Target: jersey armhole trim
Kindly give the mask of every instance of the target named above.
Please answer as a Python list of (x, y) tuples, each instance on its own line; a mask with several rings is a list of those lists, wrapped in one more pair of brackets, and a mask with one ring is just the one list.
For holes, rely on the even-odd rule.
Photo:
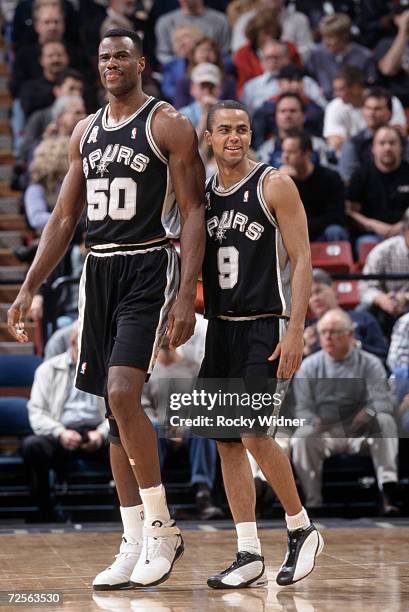
[(264, 180), (267, 175), (272, 169), (271, 167), (267, 167), (261, 175), (258, 181), (257, 188), (257, 193), (260, 204), (267, 218), (274, 227), (278, 229), (278, 225), (277, 221), (271, 212), (263, 194), (263, 184)]
[(154, 114), (158, 108), (167, 103), (164, 101), (158, 101), (153, 107), (149, 113), (146, 123), (145, 132), (146, 130), (146, 135), (149, 145), (153, 152), (159, 159), (159, 160), (168, 165), (168, 161), (167, 159), (160, 150), (155, 141), (152, 134), (151, 125), (152, 119)]
[(102, 108), (100, 108), (95, 114), (87, 126), (84, 132), (80, 141), (79, 148), (81, 154), (82, 154), (85, 141), (89, 134), (92, 128), (100, 114), (102, 110)]

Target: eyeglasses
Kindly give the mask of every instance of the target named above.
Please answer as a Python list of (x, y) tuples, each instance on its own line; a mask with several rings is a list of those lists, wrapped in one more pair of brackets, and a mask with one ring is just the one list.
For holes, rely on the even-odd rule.
[(321, 336), (325, 336), (327, 335), (332, 338), (333, 337), (338, 337), (347, 333), (351, 332), (352, 331), (348, 329), (336, 330), (322, 329), (317, 332)]

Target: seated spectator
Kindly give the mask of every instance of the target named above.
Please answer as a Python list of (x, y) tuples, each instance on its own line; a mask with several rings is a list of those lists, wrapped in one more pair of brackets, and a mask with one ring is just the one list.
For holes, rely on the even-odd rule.
[(267, 101), (255, 112), (252, 123), (252, 144), (253, 148), (257, 149), (275, 132), (277, 128), (275, 120), (276, 108), (276, 103), (281, 94), (288, 92), (295, 93), (300, 96), (303, 102), (305, 115), (304, 127), (308, 132), (317, 136), (321, 136), (322, 132), (324, 112), (321, 107), (305, 95), (304, 90), (303, 71), (299, 66), (289, 65), (281, 69), (278, 78), (279, 89), (278, 94)]
[(74, 129), (78, 122), (86, 117), (85, 105), (82, 97), (76, 96), (64, 96), (59, 98), (53, 106), (52, 115), (52, 120), (45, 130), (44, 135), (45, 138), (49, 138), (55, 136), (71, 136)]
[(78, 96), (82, 98), (83, 92), (83, 80), (81, 75), (78, 71), (71, 69), (66, 69), (59, 77), (56, 84), (53, 89), (55, 101), (52, 105), (34, 112), (30, 117), (25, 127), (22, 144), (20, 152), (20, 161), (26, 163), (29, 159), (32, 151), (42, 138), (46, 128), (54, 118), (53, 109), (59, 98), (67, 96)]
[(172, 46), (174, 53), (174, 58), (162, 66), (162, 77), (161, 90), (163, 95), (169, 100), (174, 100), (176, 89), (176, 83), (186, 75), (188, 63), (187, 58), (197, 42), (203, 37), (202, 32), (196, 27), (187, 24), (176, 27), (172, 34)]
[(220, 99), (222, 77), (220, 69), (214, 64), (208, 63), (197, 64), (192, 71), (191, 76), (191, 87), (190, 91), (194, 102), (186, 106), (179, 109), (180, 113), (189, 118), (196, 130), (198, 136), (199, 148), (202, 143), (204, 134), (206, 127), (207, 115), (210, 108)]
[(326, 241), (339, 240), (348, 240), (348, 235), (343, 226), (345, 221), (345, 208), (343, 183), (337, 172), (312, 161), (312, 142), (310, 136), (302, 131), (295, 130), (288, 131), (282, 142), (283, 164), (279, 170), (290, 175), (298, 188), (307, 216), (309, 235), (311, 241), (322, 240)]
[(65, 463), (71, 459), (91, 457), (108, 465), (107, 439), (108, 425), (105, 419), (105, 404), (102, 398), (82, 392), (74, 387), (74, 381), (78, 352), (78, 328), (74, 327), (71, 334), (70, 347), (68, 351), (45, 362), (37, 368), (28, 406), (29, 418), (34, 434), (23, 441), (22, 451), (25, 467), (30, 476), (31, 491), (34, 503), (39, 507), (38, 520), (51, 521), (56, 519), (50, 492), (49, 472), (52, 468), (63, 474)]
[(49, 138), (42, 141), (35, 151), (33, 160), (30, 171), (31, 173), (31, 182), (24, 195), (24, 201), (25, 211), (29, 225), (33, 229), (40, 234), (48, 220), (55, 205), (64, 177), (68, 170), (68, 160), (69, 138), (65, 136), (54, 138)]
[(333, 81), (341, 68), (348, 65), (353, 66), (363, 72), (363, 82), (374, 83), (376, 79), (376, 68), (371, 51), (359, 44), (351, 41), (351, 20), (346, 14), (336, 13), (323, 18), (320, 23), (319, 30), (322, 37), (322, 42), (315, 45), (307, 62), (307, 68), (322, 88), (327, 99), (331, 100), (333, 96)]
[(235, 81), (231, 76), (225, 75), (220, 50), (216, 42), (212, 38), (204, 37), (197, 42), (188, 56), (188, 64), (186, 74), (176, 82), (174, 98), (172, 100), (173, 105), (178, 109), (191, 103), (193, 99), (190, 93), (191, 82), (190, 77), (192, 71), (195, 66), (201, 63), (210, 63), (214, 64), (220, 69), (222, 76), (222, 86), (220, 99), (236, 99), (236, 86)]
[[(282, 32), (277, 11), (267, 9), (257, 13), (249, 22), (246, 28), (246, 37), (248, 42), (237, 50), (233, 57), (233, 61), (237, 71), (237, 91), (240, 98), (242, 91), (246, 82), (262, 74), (263, 68), (259, 56), (264, 43), (273, 40), (280, 40)], [(283, 41), (288, 50), (289, 60), (300, 64), (300, 60), (295, 46), (291, 43)]]
[(344, 311), (335, 309), (327, 312), (318, 322), (318, 331), (322, 350), (306, 358), (296, 376), (294, 387), (296, 402), (295, 416), (306, 420), (306, 424), (295, 432), (292, 438), (292, 461), (305, 495), (305, 507), (310, 508), (322, 507), (322, 473), (324, 460), (335, 453), (359, 453), (365, 444), (369, 450), (374, 466), (382, 500), (380, 510), (383, 515), (397, 514), (397, 456), (398, 450), (397, 427), (392, 415), (393, 405), (388, 388), (385, 369), (380, 360), (355, 345), (352, 320)]
[[(275, 114), (276, 132), (258, 148), (257, 153), (260, 160), (277, 168), (283, 164), (282, 153), (282, 143), (288, 132), (294, 129), (303, 130), (305, 121), (304, 103), (298, 94), (289, 92), (285, 92), (278, 97), (276, 104)], [(325, 141), (317, 136), (311, 138), (313, 149), (313, 161), (317, 163), (319, 162), (323, 165), (328, 165), (330, 159), (327, 155), (327, 147)]]
[[(172, 445), (186, 444), (189, 451), (191, 474), (191, 484), (195, 487), (196, 495), (196, 505), (201, 519), (206, 520), (224, 515), (220, 509), (214, 506), (211, 493), (215, 481), (217, 461), (217, 451), (215, 441), (207, 438), (201, 438), (193, 436), (185, 438), (181, 437), (170, 439), (159, 435), (158, 446), (161, 468), (162, 469), (167, 453)], [(164, 388), (167, 380), (193, 379), (197, 376), (199, 369), (199, 363), (190, 361), (182, 357), (169, 347), (169, 342), (166, 338), (159, 352), (155, 367), (148, 381), (143, 388), (142, 405), (149, 417), (158, 429), (167, 407), (163, 405), (163, 398), (167, 397)]]
[[(329, 103), (325, 111), (324, 124), (324, 135), (329, 145), (339, 152), (344, 143), (366, 127), (366, 122), (363, 113), (365, 94), (363, 75), (361, 71), (353, 66), (346, 66), (339, 71), (334, 81), (334, 90), (336, 98)], [(392, 98), (392, 117), (390, 121), (392, 125), (400, 126), (406, 131), (406, 120), (402, 105), (397, 98)]]
[(398, 130), (392, 126), (377, 128), (373, 137), (372, 150), (372, 158), (353, 174), (347, 192), (347, 198), (351, 204), (348, 214), (356, 226), (353, 233), (357, 236), (364, 236), (359, 242), (371, 240), (377, 242), (381, 239), (399, 234), (401, 230), (401, 219), (409, 205), (409, 163), (403, 159), (403, 149), (405, 145)]
[[(279, 81), (280, 72), (285, 68), (290, 69), (294, 67), (290, 59), (287, 45), (282, 42), (268, 39), (260, 48), (260, 60), (263, 71), (261, 75), (251, 79), (245, 83), (242, 94), (241, 99), (249, 111), (250, 115), (254, 115), (255, 111), (262, 106), (264, 102), (275, 96), (279, 95), (281, 87)], [(326, 102), (317, 83), (310, 76), (303, 76), (302, 81), (304, 95), (313, 100), (321, 107), (325, 109)]]
[[(401, 315), (409, 311), (409, 280), (361, 280), (359, 286), (361, 301), (378, 319), (385, 332), (389, 335), (396, 320)], [(402, 217), (402, 234), (385, 240), (377, 245), (370, 251), (363, 269), (363, 274), (409, 274), (409, 208)]]
[[(304, 339), (304, 357), (319, 350), (319, 341), (315, 323), (319, 319), (328, 311), (339, 307), (336, 289), (333, 284), (331, 276), (325, 271), (316, 267), (313, 271), (313, 278), (309, 308), (312, 318), (308, 322)], [(354, 325), (354, 336), (359, 347), (366, 351), (375, 355), (385, 362), (388, 351), (388, 345), (378, 322), (370, 313), (358, 308), (347, 311)]]
[(54, 95), (53, 90), (62, 73), (68, 68), (69, 62), (69, 58), (63, 42), (50, 40), (42, 45), (41, 50), (40, 62), (43, 74), (39, 77), (25, 82), (22, 86), (20, 92), (20, 101), (26, 120), (34, 111), (48, 107), (54, 102)]
[(385, 38), (380, 41), (375, 49), (375, 57), (378, 63), (378, 68), (381, 75), (381, 84), (390, 90), (392, 94), (398, 97), (401, 101), (405, 109), (409, 109), (409, 11), (407, 7), (403, 7), (403, 12), (396, 14), (393, 20), (398, 29), (395, 38)]
[(189, 24), (199, 29), (203, 35), (213, 38), (222, 49), (228, 50), (230, 39), (230, 31), (228, 21), (226, 16), (220, 12), (205, 6), (203, 0), (179, 0), (180, 8), (167, 13), (161, 16), (156, 23), (155, 29), (157, 44), (156, 55), (160, 63), (163, 65), (175, 58), (172, 46), (172, 33), (177, 26)]
[(403, 366), (409, 366), (409, 313), (408, 313), (398, 318), (393, 328), (391, 337), (390, 346), (387, 359), (387, 364), (391, 371)]
[[(371, 152), (373, 140), (373, 136), (377, 129), (388, 125), (392, 118), (392, 98), (390, 94), (386, 89), (376, 87), (369, 90), (365, 95), (363, 109), (363, 117), (366, 123), (366, 127), (349, 140), (346, 141), (342, 147), (339, 165), (339, 171), (345, 183), (349, 183), (354, 172), (364, 165), (368, 164), (371, 158)], [(409, 162), (409, 143), (407, 140), (404, 155), (405, 160)]]
[(233, 53), (246, 44), (246, 28), (249, 22), (257, 13), (265, 8), (271, 8), (277, 11), (282, 30), (282, 40), (291, 42), (297, 47), (298, 51), (303, 59), (307, 58), (310, 52), (312, 45), (312, 36), (308, 20), (302, 12), (292, 10), (285, 6), (284, 0), (259, 0), (252, 3), (254, 5), (237, 19), (232, 30), (232, 36), (231, 47)]

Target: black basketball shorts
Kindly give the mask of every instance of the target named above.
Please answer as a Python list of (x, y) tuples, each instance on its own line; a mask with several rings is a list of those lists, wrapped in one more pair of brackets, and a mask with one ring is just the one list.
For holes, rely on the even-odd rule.
[(92, 249), (85, 262), (80, 284), (79, 301), (79, 354), (76, 378), (76, 388), (103, 397), (107, 397), (107, 378), (109, 366), (131, 366), (151, 373), (167, 327), (167, 316), (176, 297), (179, 283), (179, 265), (177, 253), (173, 245), (167, 243), (161, 246), (136, 250), (132, 247), (117, 247)]
[[(268, 361), (268, 357), (272, 354), (280, 340), (285, 328), (286, 320), (273, 316), (247, 320), (229, 320), (217, 318), (209, 320), (207, 331), (204, 357), (198, 377), (200, 379), (244, 379), (247, 391), (262, 391), (267, 383), (271, 389), (271, 382), (276, 380), (279, 358), (272, 362)], [(226, 442), (240, 442), (240, 437), (235, 437), (230, 437), (220, 438), (214, 435), (214, 439)], [(254, 433), (263, 434), (264, 428), (259, 428)], [(219, 407), (220, 412), (224, 411)], [(238, 436), (241, 432), (237, 431)]]

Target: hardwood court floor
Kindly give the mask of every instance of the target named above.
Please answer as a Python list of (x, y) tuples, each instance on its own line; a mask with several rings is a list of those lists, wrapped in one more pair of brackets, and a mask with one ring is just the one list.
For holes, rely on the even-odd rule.
[(175, 568), (171, 578), (163, 585), (150, 590), (93, 593), (90, 585), (95, 574), (107, 565), (117, 551), (121, 534), (109, 532), (29, 533), (0, 534), (0, 591), (21, 590), (62, 590), (64, 601), (62, 606), (26, 605), (10, 606), (0, 603), (0, 610), (69, 610), (75, 612), (110, 610), (114, 612), (143, 610), (161, 612), (244, 611), (248, 612), (277, 611), (302, 612), (396, 612), (409, 610), (409, 527), (389, 528), (324, 528), (325, 547), (311, 576), (292, 587), (280, 588), (275, 582), (275, 575), (285, 553), (285, 531), (280, 529), (263, 529), (260, 533), (268, 569), (269, 589), (249, 589), (237, 591), (214, 591), (206, 587), (206, 577), (230, 563), (235, 553), (235, 535), (232, 530), (196, 531), (184, 531), (186, 550), (184, 556)]

